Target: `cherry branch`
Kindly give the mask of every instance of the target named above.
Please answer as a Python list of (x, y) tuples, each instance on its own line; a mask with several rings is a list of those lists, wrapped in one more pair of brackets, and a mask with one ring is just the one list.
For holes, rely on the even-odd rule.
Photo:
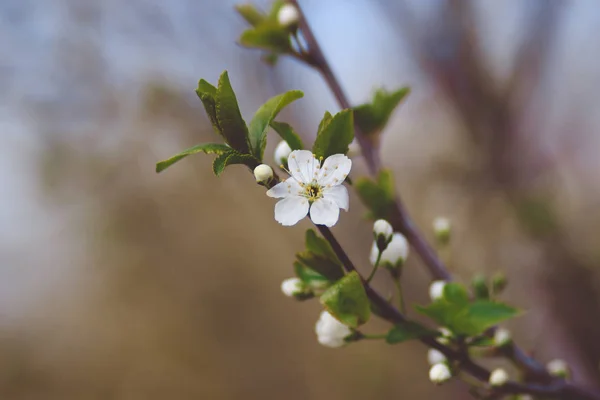
[[(527, 355), (514, 344), (507, 357), (523, 370), (528, 378), (542, 384), (510, 382), (498, 389), (497, 393), (513, 394), (522, 393), (568, 399), (600, 399), (600, 394), (579, 387), (550, 375), (542, 364)], [(453, 277), (414, 223), (400, 197), (397, 193), (394, 206), (388, 219), (394, 228), (404, 234), (429, 271), (433, 278), (450, 281)], [(298, 9), (300, 15), (299, 28), (308, 46), (308, 50), (296, 57), (307, 63), (319, 71), (330, 88), (342, 109), (352, 108), (344, 92), (309, 25), (297, 0), (287, 0)], [(489, 371), (475, 363), (463, 352), (457, 352), (441, 344), (433, 338), (422, 338), (421, 341), (428, 346), (438, 349), (450, 359), (460, 362), (461, 368), (480, 380), (488, 382)], [(379, 149), (361, 130), (359, 126), (355, 126), (355, 136), (360, 146), (370, 174), (377, 175), (381, 168)], [(365, 288), (370, 299), (384, 310), (390, 321), (401, 322), (407, 319), (384, 299), (365, 282)], [(322, 226), (317, 226), (320, 232), (329, 242), (347, 270), (355, 270), (353, 265), (329, 229)]]

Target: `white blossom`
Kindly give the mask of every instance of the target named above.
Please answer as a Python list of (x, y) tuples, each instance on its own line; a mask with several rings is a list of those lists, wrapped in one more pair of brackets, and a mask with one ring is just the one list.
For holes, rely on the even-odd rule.
[(310, 213), (310, 217), (313, 223), (330, 227), (336, 224), (339, 218), (340, 208), (348, 211), (349, 199), (347, 190), (343, 183), (351, 169), (352, 161), (343, 154), (336, 154), (329, 157), (321, 164), (310, 151), (304, 150), (291, 151), (288, 160), (290, 178), (276, 185), (267, 192), (268, 197), (282, 198), (275, 206), (275, 219), (284, 226), (294, 225)]
[(452, 376), (451, 372), (448, 366), (444, 363), (439, 363), (432, 366), (429, 371), (429, 378), (432, 382), (436, 384), (440, 384), (445, 382), (451, 378)]
[(446, 281), (442, 280), (438, 280), (433, 282), (432, 282), (429, 288), (429, 295), (432, 301), (435, 301), (442, 298), (445, 285), (446, 285)]
[(294, 5), (290, 4), (284, 4), (279, 10), (277, 16), (278, 21), (281, 26), (287, 27), (295, 25), (298, 23), (300, 16), (298, 10)]
[(293, 297), (303, 292), (304, 287), (303, 283), (299, 278), (293, 277), (294, 278), (289, 278), (283, 281), (281, 285), (281, 289), (284, 294), (289, 297)]
[(288, 158), (292, 150), (286, 140), (281, 140), (278, 144), (275, 149), (274, 154), (274, 159), (278, 166), (282, 165), (285, 167), (287, 167)]
[(320, 317), (316, 324), (315, 329), (319, 343), (325, 346), (334, 348), (341, 347), (347, 343), (343, 340), (353, 332), (348, 327), (336, 319), (327, 311), (323, 311), (320, 315)]
[[(405, 237), (399, 233), (394, 233), (391, 240), (386, 249), (382, 252), (380, 262), (382, 265), (386, 263), (390, 264), (393, 266), (397, 266), (403, 262), (407, 258), (409, 251), (408, 243)], [(376, 241), (371, 248), (370, 259), (371, 263), (375, 266), (379, 252)]]
[(387, 221), (383, 219), (379, 219), (374, 222), (373, 229), (376, 239), (380, 236), (383, 236), (388, 241), (393, 234), (393, 229), (390, 223)]
[(547, 364), (546, 367), (549, 373), (554, 376), (566, 378), (569, 373), (569, 369), (568, 365), (564, 360), (560, 359), (554, 359)]
[(433, 222), (433, 228), (435, 236), (437, 240), (443, 243), (447, 243), (449, 241), (451, 233), (451, 226), (450, 222), (447, 218), (441, 217), (436, 217)]
[(499, 368), (493, 371), (490, 375), (489, 380), (490, 385), (495, 386), (501, 386), (508, 382), (509, 380), (509, 376), (507, 372), (503, 369)]
[(436, 349), (429, 349), (427, 355), (428, 363), (433, 366), (433, 365), (446, 362), (447, 360), (444, 354), (438, 350)]
[(273, 172), (272, 168), (268, 165), (264, 164), (260, 164), (255, 168), (253, 172), (257, 182), (266, 182), (270, 180), (273, 176)]
[(497, 347), (501, 347), (506, 345), (510, 343), (512, 339), (510, 331), (504, 328), (498, 328), (495, 333), (494, 336), (494, 343)]

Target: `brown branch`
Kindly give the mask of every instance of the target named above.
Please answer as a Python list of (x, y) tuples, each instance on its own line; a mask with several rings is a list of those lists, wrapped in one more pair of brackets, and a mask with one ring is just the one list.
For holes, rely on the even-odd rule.
[[(514, 345), (513, 356), (519, 366), (530, 376), (537, 377), (540, 381), (551, 382), (546, 385), (523, 384), (511, 382), (503, 386), (499, 391), (509, 394), (523, 393), (569, 399), (600, 399), (600, 393), (593, 392), (573, 385), (549, 375), (543, 366), (533, 358), (527, 357), (523, 351)], [(393, 227), (403, 233), (416, 252), (428, 268), (433, 278), (438, 279), (451, 280), (452, 276), (418, 229), (410, 217), (399, 196), (397, 195), (394, 209), (389, 219)], [(302, 55), (301, 59), (307, 62), (321, 73), (342, 108), (351, 108), (350, 103), (323, 53), (317, 40), (309, 25), (297, 0), (287, 0), (292, 4), (296, 6), (300, 14), (300, 30), (308, 45), (308, 52)], [(475, 363), (463, 352), (457, 352), (442, 345), (433, 338), (421, 338), (422, 343), (441, 351), (450, 359), (460, 361), (461, 368), (482, 381), (487, 381), (489, 377), (489, 371)], [(355, 126), (355, 135), (361, 149), (371, 175), (376, 175), (381, 168), (378, 148), (361, 132), (360, 127)], [(374, 302), (376, 306), (381, 307), (392, 322), (401, 322), (405, 320), (404, 316), (384, 299), (365, 282), (365, 288), (370, 299)], [(347, 270), (355, 270), (355, 268), (329, 229), (318, 225), (319, 230), (332, 246)]]

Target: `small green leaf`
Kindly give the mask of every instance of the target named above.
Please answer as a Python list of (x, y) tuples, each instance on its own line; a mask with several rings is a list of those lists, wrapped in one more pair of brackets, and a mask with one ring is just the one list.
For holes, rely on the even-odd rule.
[(229, 145), (234, 149), (243, 154), (249, 154), (248, 137), (248, 130), (246, 124), (241, 115), (236, 97), (230, 83), (227, 71), (224, 71), (219, 79), (218, 87), (215, 95), (216, 105), (216, 115), (222, 134)]
[(200, 144), (187, 149), (176, 155), (166, 160), (159, 162), (156, 166), (156, 172), (158, 173), (164, 170), (189, 155), (195, 154), (201, 152), (208, 154), (222, 154), (231, 150), (231, 148), (225, 144), (209, 143)]
[(227, 166), (237, 164), (241, 164), (245, 165), (252, 170), (261, 163), (254, 157), (252, 155), (239, 153), (231, 148), (229, 151), (221, 154), (214, 160), (213, 165), (213, 171), (217, 177), (222, 173)]
[(215, 100), (217, 89), (205, 80), (201, 79), (198, 84), (198, 88), (195, 90), (203, 105), (206, 113), (210, 120), (213, 127), (218, 134), (221, 135), (221, 128), (218, 121), (217, 117), (216, 104), (216, 100)]
[(267, 50), (277, 53), (291, 53), (292, 51), (289, 32), (285, 29), (276, 23), (263, 23), (256, 27), (243, 32), (240, 38), (240, 44), (246, 47)]
[(306, 284), (309, 285), (314, 282), (327, 282), (329, 281), (326, 277), (311, 269), (301, 263), (296, 261), (294, 264), (294, 269), (296, 276)]
[(395, 203), (395, 195), (392, 172), (388, 170), (382, 170), (379, 175), (377, 181), (373, 181), (367, 178), (361, 178), (357, 179), (354, 185), (362, 201), (369, 210), (369, 217), (373, 219), (388, 218)]
[(326, 257), (319, 255), (317, 255), (309, 251), (304, 251), (296, 254), (297, 259), (304, 265), (329, 279), (329, 280), (334, 281), (340, 279), (344, 274), (343, 270), (340, 264)]
[(266, 15), (257, 10), (252, 4), (249, 3), (245, 4), (240, 4), (235, 6), (236, 9), (241, 16), (252, 26), (256, 26), (260, 24), (266, 20)]
[(484, 300), (479, 300), (469, 304), (448, 303), (445, 299), (441, 299), (425, 307), (419, 306), (415, 307), (417, 311), (429, 317), (441, 325), (445, 326), (457, 335), (475, 336), (484, 332), (484, 331), (498, 323), (516, 316), (520, 313), (517, 309), (501, 303)]
[(348, 147), (354, 138), (354, 126), (352, 110), (343, 110), (335, 115), (328, 121), (322, 121), (320, 127), (317, 137), (313, 146), (313, 152), (317, 158), (321, 157), (326, 158), (334, 154), (346, 154), (348, 151)]
[(354, 108), (356, 124), (366, 136), (378, 133), (383, 130), (393, 112), (400, 102), (409, 94), (410, 90), (408, 87), (405, 87), (393, 92), (388, 92), (383, 89), (377, 90), (374, 95), (372, 102), (358, 106)]
[(270, 124), (273, 120), (284, 107), (303, 96), (302, 92), (297, 90), (293, 90), (273, 97), (270, 99), (259, 108), (252, 119), (249, 125), (249, 139), (250, 147), (254, 156), (260, 160), (262, 160), (266, 143), (267, 130)]
[(317, 132), (317, 136), (319, 136), (322, 132), (325, 127), (326, 126), (330, 123), (333, 117), (331, 113), (327, 111), (326, 110), (322, 119), (319, 124)]
[(435, 337), (440, 335), (439, 331), (434, 331), (427, 328), (415, 322), (411, 321), (406, 321), (400, 324), (396, 324), (388, 333), (385, 341), (389, 344), (395, 344), (427, 336), (431, 337)]
[(519, 315), (519, 310), (502, 303), (484, 300), (479, 300), (469, 305), (462, 311), (455, 316), (454, 325), (455, 329), (467, 335), (472, 336), (479, 334), (491, 327), (501, 322)]
[(307, 250), (317, 255), (322, 257), (327, 258), (341, 265), (341, 263), (330, 245), (325, 239), (318, 236), (314, 230), (308, 229), (305, 234), (305, 243)]
[(272, 121), (270, 124), (273, 129), (277, 132), (282, 139), (286, 141), (292, 150), (300, 150), (304, 148), (303, 144), (300, 137), (293, 129), (289, 124), (282, 122)]
[(461, 306), (465, 306), (469, 303), (469, 299), (467, 291), (463, 285), (457, 283), (449, 282), (444, 285), (443, 293), (443, 297), (445, 301)]
[(370, 316), (370, 304), (361, 280), (357, 272), (353, 271), (332, 285), (320, 298), (321, 302), (332, 315), (348, 326), (355, 328), (367, 322)]

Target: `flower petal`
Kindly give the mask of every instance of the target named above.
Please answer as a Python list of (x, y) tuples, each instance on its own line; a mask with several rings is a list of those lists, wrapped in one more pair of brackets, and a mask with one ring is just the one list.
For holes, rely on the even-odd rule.
[(294, 225), (306, 216), (309, 210), (309, 204), (307, 199), (299, 196), (288, 196), (278, 202), (275, 206), (275, 218), (281, 225), (288, 226)]
[(346, 187), (342, 185), (338, 185), (334, 186), (323, 188), (323, 197), (330, 200), (334, 201), (338, 207), (343, 209), (347, 211), (349, 206), (349, 199), (348, 192)]
[(322, 186), (331, 185), (338, 185), (342, 183), (351, 170), (352, 162), (348, 157), (342, 154), (336, 154), (327, 158), (324, 162), (318, 177), (318, 181)]
[(266, 192), (267, 196), (275, 198), (281, 198), (291, 196), (297, 196), (302, 190), (302, 188), (296, 180), (292, 178), (288, 178), (288, 179), (276, 185), (270, 189)]
[(320, 225), (324, 225), (330, 227), (334, 225), (338, 221), (339, 215), (339, 208), (337, 204), (332, 200), (323, 198), (317, 200), (311, 205), (310, 210), (310, 216), (313, 223)]
[(310, 183), (313, 179), (317, 178), (320, 164), (319, 162), (309, 150), (297, 150), (291, 152), (288, 158), (288, 166), (291, 176), (300, 182), (305, 183)]

